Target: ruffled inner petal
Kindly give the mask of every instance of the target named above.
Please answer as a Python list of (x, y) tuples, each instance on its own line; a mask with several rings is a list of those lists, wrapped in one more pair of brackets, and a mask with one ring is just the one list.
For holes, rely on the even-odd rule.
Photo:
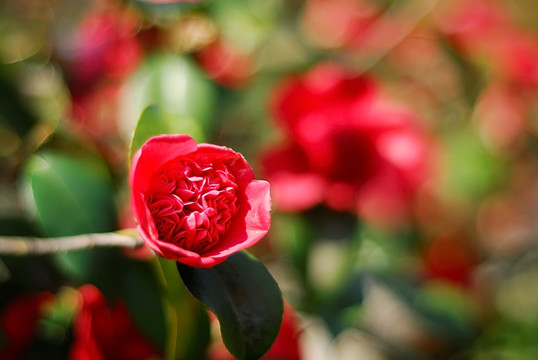
[(207, 251), (217, 244), (221, 235), (227, 231), (237, 211), (237, 192), (238, 187), (235, 177), (225, 163), (214, 158), (208, 159), (180, 156), (162, 165), (153, 176), (145, 196), (147, 205), (157, 229), (159, 240), (199, 254)]

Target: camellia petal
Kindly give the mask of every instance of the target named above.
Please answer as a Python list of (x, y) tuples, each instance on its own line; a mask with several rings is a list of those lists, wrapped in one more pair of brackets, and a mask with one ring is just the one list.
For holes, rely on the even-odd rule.
[(133, 157), (130, 178), (132, 193), (131, 203), (134, 215), (138, 222), (138, 231), (148, 246), (161, 256), (195, 267), (210, 267), (222, 262), (230, 255), (253, 245), (266, 234), (270, 226), (270, 198), (269, 183), (254, 178), (254, 173), (242, 155), (228, 148), (210, 144), (198, 144), (187, 135), (161, 135), (149, 139), (137, 152)]

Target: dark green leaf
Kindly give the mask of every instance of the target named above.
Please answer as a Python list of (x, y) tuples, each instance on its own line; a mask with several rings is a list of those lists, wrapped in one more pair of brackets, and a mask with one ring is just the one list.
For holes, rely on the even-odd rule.
[(271, 346), (279, 332), (283, 309), (283, 303), (280, 290), (277, 284), (265, 267), (261, 263), (246, 252), (240, 252), (231, 256), (223, 263), (209, 269), (189, 267), (178, 263), (178, 270), (189, 291), (201, 302), (214, 312), (220, 323), (222, 338), (230, 353), (239, 359), (259, 359)]
[[(114, 200), (114, 191), (107, 172), (103, 165), (94, 159), (71, 156), (55, 152), (47, 152), (31, 157), (25, 169), (26, 189), (28, 196), (28, 205), (35, 213), (37, 222), (43, 229), (46, 235), (55, 237), (98, 232), (105, 232), (115, 230), (116, 214)], [(84, 250), (54, 255), (55, 262), (62, 271), (67, 275), (81, 280), (89, 278), (94, 269), (102, 267), (103, 254), (107, 249), (101, 249), (102, 254), (96, 250), (88, 251)]]
[(38, 222), (44, 229), (48, 236), (66, 236), (84, 233), (114, 231), (116, 216), (112, 186), (108, 174), (103, 166), (92, 159), (75, 157), (55, 152), (49, 152), (33, 156), (29, 161), (25, 170), (29, 199), (33, 200), (29, 204), (35, 211)]
[(32, 127), (36, 123), (36, 119), (29, 109), (20, 93), (18, 91), (11, 76), (17, 71), (10, 65), (0, 64), (0, 128), (6, 127), (14, 131), (17, 135), (22, 137), (27, 134)]
[(163, 305), (165, 292), (158, 282), (154, 270), (149, 262), (137, 261), (126, 261), (124, 265), (124, 274), (122, 283), (126, 302), (135, 323), (142, 332), (155, 344), (164, 350), (166, 338), (166, 325)]

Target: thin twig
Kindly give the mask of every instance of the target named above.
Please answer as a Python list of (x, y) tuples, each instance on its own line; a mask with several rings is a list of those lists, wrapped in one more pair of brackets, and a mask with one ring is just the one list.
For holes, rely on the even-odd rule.
[[(364, 73), (370, 70), (385, 57), (405, 39), (429, 13), (433, 11), (439, 0), (420, 0), (418, 1), (413, 1), (402, 6), (399, 2), (395, 2), (376, 23), (372, 31), (370, 45), (379, 47), (375, 56), (367, 60), (367, 62), (361, 66), (361, 71)], [(394, 21), (393, 13), (399, 13), (399, 18), (406, 21), (401, 23), (401, 27), (395, 34), (392, 30)], [(390, 41), (383, 40), (387, 37), (387, 32), (391, 32)]]
[(143, 240), (135, 233), (118, 233), (113, 232), (109, 233), (99, 233), (53, 238), (39, 238), (11, 236), (0, 236), (0, 254), (6, 254), (19, 256), (30, 255), (40, 255), (99, 247), (116, 247), (137, 248), (143, 244)]

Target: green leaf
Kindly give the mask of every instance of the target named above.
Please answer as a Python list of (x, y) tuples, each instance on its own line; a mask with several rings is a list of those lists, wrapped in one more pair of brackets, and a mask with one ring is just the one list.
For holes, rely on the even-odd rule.
[(6, 128), (13, 131), (15, 133), (20, 137), (26, 135), (35, 124), (36, 120), (35, 116), (29, 109), (24, 99), (16, 88), (14, 79), (11, 77), (18, 72), (13, 65), (0, 64), (0, 128)]
[(162, 134), (172, 134), (177, 133), (186, 134), (192, 137), (198, 142), (204, 142), (204, 136), (199, 124), (192, 119), (184, 116), (175, 115), (162, 109), (160, 106), (153, 105), (147, 107), (142, 114), (137, 124), (131, 144), (130, 153), (130, 158), (150, 137)]
[(114, 201), (114, 194), (108, 173), (103, 166), (92, 159), (75, 157), (55, 152), (47, 152), (31, 157), (25, 169), (26, 187), (30, 196), (28, 206), (35, 212), (38, 222), (43, 228), (48, 236), (66, 236), (86, 233), (111, 231), (115, 229), (115, 223), (116, 215)]
[[(54, 237), (74, 235), (78, 234), (113, 231), (116, 226), (116, 211), (114, 201), (114, 191), (108, 174), (105, 167), (96, 159), (92, 158), (72, 156), (56, 152), (44, 152), (30, 158), (25, 169), (25, 187), (28, 201), (27, 205), (35, 214), (37, 224), (41, 227), (46, 235)], [(86, 250), (55, 254), (54, 259), (57, 265), (67, 276), (82, 280), (88, 280), (92, 273), (100, 267), (99, 263), (108, 249), (95, 249), (90, 251)]]
[(462, 343), (473, 338), (475, 331), (473, 324), (473, 311), (475, 311), (467, 294), (458, 287), (447, 284), (430, 284), (432, 285), (423, 286), (416, 290), (412, 299), (411, 308), (417, 313), (421, 320), (429, 329), (433, 333), (447, 340)]
[(136, 126), (133, 121), (140, 118), (145, 109), (151, 105), (156, 105), (168, 113), (183, 121), (194, 123), (207, 133), (213, 128), (214, 112), (216, 100), (216, 87), (201, 71), (194, 62), (186, 57), (165, 53), (152, 55), (128, 81), (120, 103), (120, 120), (126, 131), (131, 132)]
[(166, 324), (163, 306), (165, 291), (159, 283), (152, 268), (151, 263), (142, 261), (126, 261), (124, 265), (124, 275), (122, 280), (122, 284), (127, 305), (136, 325), (146, 336), (150, 340), (164, 351), (166, 338)]
[(210, 324), (207, 312), (199, 302), (191, 296), (188, 296), (187, 291), (179, 279), (178, 273), (175, 261), (160, 257), (156, 257), (161, 272), (163, 284), (167, 292), (170, 303), (168, 304), (167, 311), (168, 328), (167, 335), (166, 358), (180, 360), (201, 359), (206, 357), (205, 354), (210, 342)]
[(232, 355), (239, 359), (258, 359), (269, 350), (279, 332), (283, 310), (283, 302), (279, 287), (262, 263), (244, 251), (232, 255), (223, 263), (211, 268), (194, 268), (178, 263), (177, 267), (182, 278), (189, 291), (201, 302), (214, 312), (220, 322), (221, 332), (224, 343)]
[(474, 134), (464, 129), (464, 130), (445, 135), (445, 147), (446, 159), (445, 164), (447, 173), (443, 180), (445, 182), (441, 188), (445, 189), (446, 195), (453, 199), (459, 200), (473, 204), (499, 184), (505, 174), (505, 165), (501, 159), (496, 157), (487, 150), (479, 138)]

